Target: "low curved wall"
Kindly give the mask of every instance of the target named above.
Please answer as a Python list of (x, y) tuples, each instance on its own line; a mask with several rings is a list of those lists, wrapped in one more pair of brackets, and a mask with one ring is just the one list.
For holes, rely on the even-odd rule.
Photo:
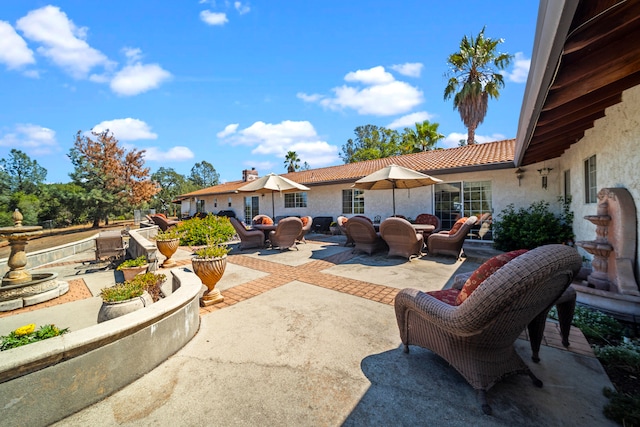
[(39, 426), (49, 425), (101, 400), (137, 379), (157, 366), (185, 345), (196, 334), (200, 324), (199, 309), (199, 298), (202, 284), (195, 274), (180, 268), (172, 269), (174, 293), (144, 309), (106, 322), (57, 337), (0, 353), (0, 392), (1, 424)]

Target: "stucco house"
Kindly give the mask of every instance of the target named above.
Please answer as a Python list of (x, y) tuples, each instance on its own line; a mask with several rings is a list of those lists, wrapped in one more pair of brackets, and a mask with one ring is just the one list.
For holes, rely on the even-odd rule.
[[(528, 206), (534, 201), (547, 201), (555, 211), (560, 209), (559, 197), (571, 196), (571, 210), (575, 213), (574, 228), (577, 240), (594, 240), (596, 226), (582, 217), (596, 213), (598, 191), (604, 187), (626, 188), (636, 205), (640, 199), (639, 147), (640, 135), (640, 44), (635, 42), (640, 31), (640, 3), (611, 0), (594, 2), (586, 0), (541, 0), (531, 65), (516, 138), (507, 140), (284, 174), (288, 178), (307, 186), (312, 190), (300, 193), (276, 194), (276, 216), (297, 215), (330, 216), (362, 214), (383, 219), (392, 215), (391, 190), (359, 192), (351, 186), (358, 179), (391, 163), (411, 168), (443, 180), (441, 184), (408, 190), (395, 190), (396, 212), (413, 219), (422, 212), (439, 214), (446, 228), (457, 214), (474, 215), (490, 212), (497, 216), (510, 202), (517, 207)], [(258, 175), (256, 170), (245, 170), (241, 179), (179, 196), (183, 214), (190, 215), (197, 211), (214, 212), (231, 209), (242, 219), (249, 222), (256, 213), (271, 214), (271, 196), (267, 193), (246, 194), (237, 189)], [(638, 263), (636, 255), (632, 270), (638, 278)], [(637, 234), (638, 213), (631, 232)]]

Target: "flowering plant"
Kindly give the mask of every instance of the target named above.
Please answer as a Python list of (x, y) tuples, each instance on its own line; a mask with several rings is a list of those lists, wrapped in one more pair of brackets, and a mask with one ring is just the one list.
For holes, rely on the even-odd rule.
[(29, 324), (16, 329), (6, 336), (0, 336), (0, 351), (7, 350), (35, 342), (61, 335), (69, 332), (69, 328), (60, 329), (52, 324), (42, 326), (36, 330), (36, 324)]

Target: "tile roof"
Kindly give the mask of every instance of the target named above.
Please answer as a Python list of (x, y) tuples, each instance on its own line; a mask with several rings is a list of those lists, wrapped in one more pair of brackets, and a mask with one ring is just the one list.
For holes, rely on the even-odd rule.
[[(283, 174), (281, 175), (299, 183), (309, 186), (330, 184), (357, 180), (392, 163), (438, 177), (438, 174), (446, 174), (455, 172), (504, 168), (514, 168), (514, 157), (515, 139), (494, 142), (470, 145), (466, 146), (418, 153), (365, 161)], [(206, 188), (178, 196), (178, 200), (196, 196), (233, 193), (247, 182), (237, 180)]]

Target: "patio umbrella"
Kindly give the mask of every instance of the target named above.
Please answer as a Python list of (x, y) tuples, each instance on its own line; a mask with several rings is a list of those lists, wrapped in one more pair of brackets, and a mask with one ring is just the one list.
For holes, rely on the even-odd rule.
[(275, 221), (275, 216), (274, 193), (277, 192), (283, 192), (306, 191), (310, 190), (308, 187), (273, 173), (267, 175), (253, 181), (239, 188), (238, 191), (251, 192), (259, 192), (265, 190), (271, 190), (272, 198), (272, 215)]
[(431, 185), (443, 181), (417, 171), (393, 164), (379, 170), (356, 181), (353, 187), (366, 190), (375, 190), (392, 189), (393, 207), (393, 215), (395, 215), (395, 188), (405, 188), (407, 189)]

